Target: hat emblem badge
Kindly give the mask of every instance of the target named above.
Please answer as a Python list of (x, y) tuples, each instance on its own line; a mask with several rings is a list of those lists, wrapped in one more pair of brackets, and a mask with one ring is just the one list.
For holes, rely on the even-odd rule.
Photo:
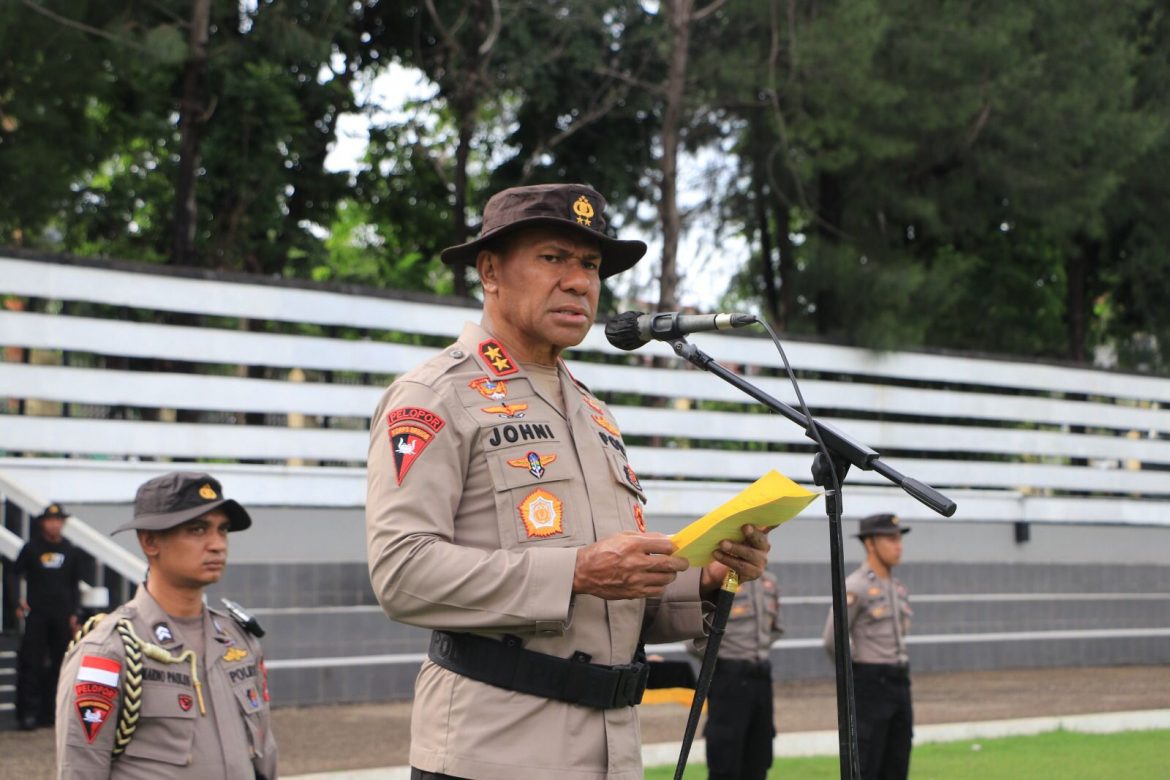
[(595, 214), (593, 206), (586, 196), (582, 195), (572, 204), (572, 209), (576, 217), (577, 223), (587, 226), (591, 226), (593, 218)]
[(213, 500), (218, 497), (213, 487), (209, 484), (204, 484), (199, 490), (198, 492), (201, 497), (207, 500)]

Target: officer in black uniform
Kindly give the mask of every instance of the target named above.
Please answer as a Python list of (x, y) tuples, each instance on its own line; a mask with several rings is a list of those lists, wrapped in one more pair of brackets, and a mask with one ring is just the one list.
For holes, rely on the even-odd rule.
[(18, 579), (23, 576), (27, 583), (27, 595), (17, 606), (17, 615), (24, 618), (24, 633), (18, 655), (17, 718), (21, 729), (28, 730), (53, 724), (58, 673), (68, 642), (78, 628), (80, 553), (62, 534), (68, 514), (61, 504), (53, 503), (35, 518), (29, 542), (21, 549), (13, 568), (12, 592), (17, 592)]
[[(766, 570), (760, 578), (743, 584), (735, 595), (721, 644), (708, 698), (708, 716), (704, 731), (709, 780), (764, 780), (773, 762), (774, 716), (774, 695), (770, 654), (772, 645), (784, 633), (780, 618), (779, 587), (776, 577)], [(694, 652), (701, 655), (707, 645), (705, 638), (694, 641)]]
[[(846, 598), (856, 705), (860, 771), (863, 779), (904, 780), (908, 774), (913, 732), (913, 717), (906, 637), (910, 629), (912, 612), (906, 587), (891, 574), (902, 557), (902, 536), (910, 531), (895, 514), (877, 514), (862, 519), (857, 536), (866, 548), (866, 561), (845, 580)], [(823, 645), (831, 657), (835, 653), (831, 609), (823, 633)]]

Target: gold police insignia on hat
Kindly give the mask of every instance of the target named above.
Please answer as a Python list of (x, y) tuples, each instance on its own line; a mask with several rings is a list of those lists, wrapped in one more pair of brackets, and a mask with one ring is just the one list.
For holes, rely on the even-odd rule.
[(572, 204), (572, 209), (576, 217), (577, 223), (587, 226), (591, 226), (593, 218), (595, 214), (593, 206), (586, 196), (582, 195)]
[(207, 500), (214, 500), (218, 497), (213, 487), (209, 484), (206, 483), (202, 486), (201, 486), (198, 492), (201, 497)]
[(900, 522), (899, 518), (896, 516), (891, 516), (890, 522), (895, 526), (898, 526)]
[(53, 504), (49, 506), (48, 514), (56, 514), (60, 512), (58, 505)]

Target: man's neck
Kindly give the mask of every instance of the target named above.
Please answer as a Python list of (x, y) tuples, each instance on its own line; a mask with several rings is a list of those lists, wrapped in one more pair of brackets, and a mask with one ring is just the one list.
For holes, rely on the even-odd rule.
[(562, 350), (555, 347), (541, 349), (529, 343), (518, 334), (494, 322), (486, 308), (480, 322), (481, 328), (500, 341), (516, 361), (524, 363), (531, 363), (553, 367), (557, 366), (557, 360)]
[(883, 563), (874, 555), (869, 555), (867, 561), (869, 566), (879, 578), (884, 580), (890, 578), (890, 568)]
[(157, 578), (152, 578), (147, 580), (146, 587), (148, 592), (168, 615), (178, 618), (186, 618), (199, 616), (203, 609), (203, 588), (182, 588), (171, 585)]

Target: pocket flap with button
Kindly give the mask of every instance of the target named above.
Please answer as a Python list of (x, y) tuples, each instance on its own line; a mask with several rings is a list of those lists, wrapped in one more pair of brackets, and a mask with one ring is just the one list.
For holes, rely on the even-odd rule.
[(625, 488), (637, 496), (643, 504), (647, 501), (646, 495), (637, 474), (624, 458), (615, 453), (606, 453), (614, 479)]

